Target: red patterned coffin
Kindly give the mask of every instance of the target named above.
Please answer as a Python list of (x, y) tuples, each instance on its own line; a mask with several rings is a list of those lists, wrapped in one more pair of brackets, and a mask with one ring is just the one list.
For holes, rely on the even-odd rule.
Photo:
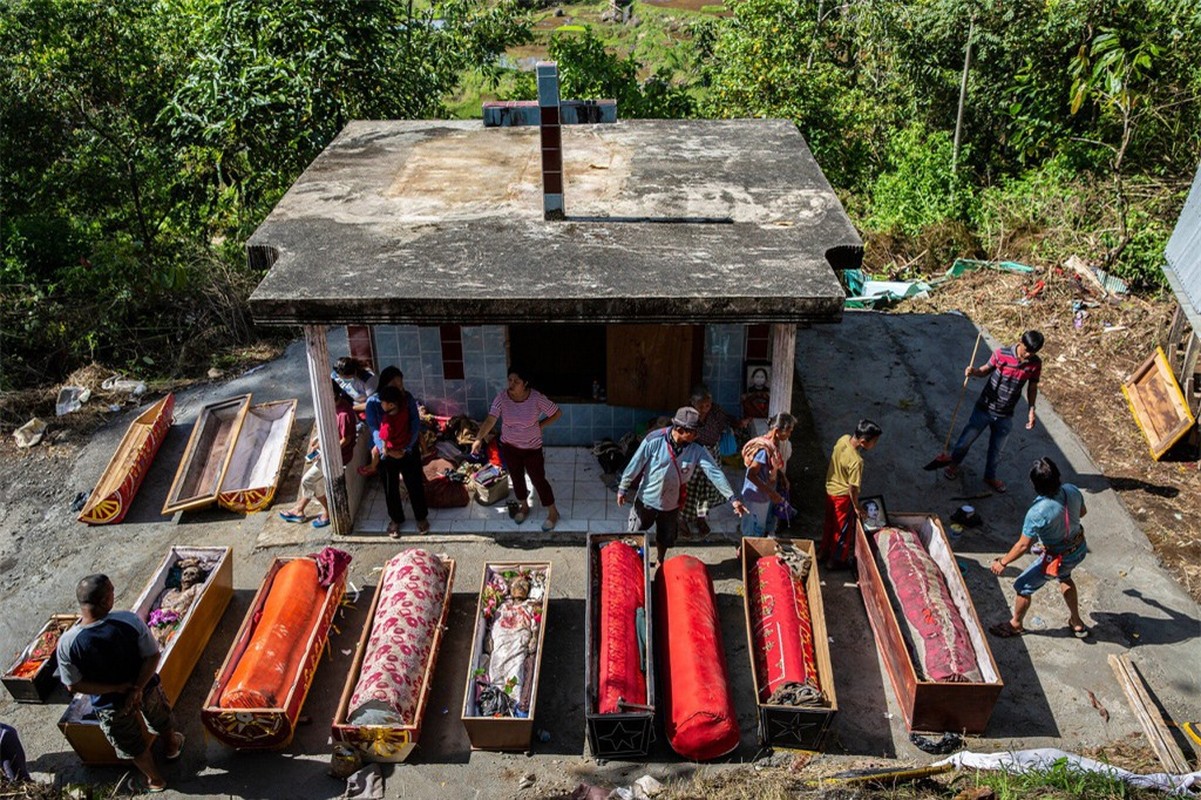
[[(329, 628), (344, 592), (347, 575), (345, 564), (327, 570), (328, 561), (316, 557), (276, 558), (267, 571), (200, 713), (203, 724), (221, 742), (236, 749), (278, 749), (289, 744), (328, 637)], [(338, 553), (329, 547), (323, 553)]]
[(332, 738), (357, 749), (366, 761), (399, 762), (406, 759), (418, 742), (451, 601), (456, 561), (415, 548), (398, 553), (385, 566), (360, 639), (332, 726)]
[[(742, 566), (748, 643), (758, 710), (758, 736), (759, 744), (813, 750), (820, 748), (837, 706), (819, 576), (812, 541), (751, 537), (742, 539)], [(807, 560), (808, 566), (803, 579), (794, 565)]]

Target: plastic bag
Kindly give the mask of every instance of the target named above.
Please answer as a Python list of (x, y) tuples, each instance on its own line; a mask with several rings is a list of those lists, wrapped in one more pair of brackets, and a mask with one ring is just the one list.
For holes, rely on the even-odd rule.
[(739, 448), (733, 432), (730, 428), (726, 428), (723, 432), (718, 443), (718, 455), (722, 458), (733, 456), (739, 453)]

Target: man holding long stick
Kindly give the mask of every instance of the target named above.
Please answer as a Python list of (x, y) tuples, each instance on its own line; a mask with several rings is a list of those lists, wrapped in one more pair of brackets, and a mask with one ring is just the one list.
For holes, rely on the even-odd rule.
[(988, 363), (978, 368), (971, 365), (965, 368), (965, 377), (989, 377), (978, 399), (970, 417), (950, 455), (950, 463), (944, 471), (945, 478), (952, 479), (958, 477), (960, 465), (974, 442), (985, 430), (989, 430), (989, 442), (983, 482), (999, 494), (1007, 490), (1005, 483), (996, 477), (997, 465), (1012, 426), (1014, 413), (1024, 386), (1029, 407), (1026, 429), (1034, 429), (1036, 419), (1035, 408), (1042, 363), (1037, 354), (1044, 344), (1044, 336), (1038, 330), (1027, 330), (1015, 346), (1000, 348), (993, 353)]

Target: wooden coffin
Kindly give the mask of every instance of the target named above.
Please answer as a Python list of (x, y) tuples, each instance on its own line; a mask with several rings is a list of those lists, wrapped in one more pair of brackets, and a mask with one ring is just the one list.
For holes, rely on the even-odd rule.
[(366, 761), (395, 763), (405, 761), (418, 742), (432, 684), (433, 676), (452, 599), (456, 564), (454, 559), (442, 558), (448, 568), (447, 585), (439, 621), (434, 633), (429, 656), (422, 671), (417, 706), (412, 724), (391, 726), (353, 725), (348, 722), (349, 704), (360, 677), (364, 659), (381, 598), (378, 586), (367, 617), (332, 725), (332, 740), (354, 747)]
[[(182, 692), (190, 675), (222, 616), (233, 594), (232, 570), (233, 566), (232, 547), (213, 547), (172, 546), (159, 567), (144, 589), (132, 609), (142, 620), (148, 620), (160, 595), (164, 591), (170, 571), (179, 559), (194, 557), (219, 559), (205, 581), (203, 590), (178, 625), (174, 636), (162, 650), (158, 670), (163, 690), (169, 702), (174, 704)], [(121, 763), (114, 750), (102, 733), (93, 713), (88, 695), (76, 694), (59, 720), (59, 727), (85, 764), (110, 764)]]
[(902, 631), (903, 622), (897, 617), (891, 597), (891, 589), (877, 566), (875, 541), (857, 524), (856, 555), (859, 585), (873, 632), (907, 728), (912, 731), (983, 733), (1003, 685), (986, 637), (940, 521), (936, 515), (916, 513), (890, 514), (890, 524), (915, 530), (942, 573), (951, 596), (965, 624), (977, 657), (977, 664), (984, 682), (931, 682), (920, 678)]
[(296, 632), (306, 655), (299, 662), (295, 673), (289, 677), (287, 697), (280, 707), (227, 709), (219, 705), (222, 693), (233, 674), (243, 653), (250, 642), (273, 580), (280, 568), (293, 558), (276, 558), (268, 569), (205, 701), (201, 714), (202, 723), (220, 742), (237, 749), (278, 749), (286, 746), (292, 739), (300, 712), (309, 691), (322, 653), (327, 643), (329, 630), (345, 589), (346, 571), (330, 585), (322, 596), (321, 609), (311, 629)]
[[(468, 663), (464, 701), (461, 717), (473, 749), (512, 751), (524, 751), (530, 748), (534, 727), (551, 585), (551, 562), (496, 562), (484, 564), (476, 610), (471, 657)], [(527, 570), (532, 573), (541, 572), (544, 576), (544, 592), (539, 602), (529, 604), (541, 621), (538, 625), (536, 651), (530, 656), (534, 659), (528, 716), (489, 717), (480, 715), (476, 702), (475, 681), (483, 654), (488, 627), (484, 612), (487, 602), (483, 591), (492, 576)]]
[(1193, 427), (1194, 418), (1162, 348), (1157, 347), (1155, 353), (1124, 379), (1121, 387), (1137, 423), (1146, 438), (1153, 458), (1159, 460)]
[(249, 407), (251, 395), (247, 394), (205, 406), (199, 413), (162, 510), (163, 515), (210, 505), (216, 500), (234, 452), (236, 442)]
[[(757, 706), (759, 745), (812, 750), (819, 750), (837, 708), (836, 693), (815, 550), (812, 542), (805, 540), (747, 537), (742, 539), (741, 551), (744, 611), (751, 671)], [(770, 704), (766, 686), (762, 686), (753, 655), (764, 647), (755, 634), (751, 609), (750, 576), (759, 559), (775, 555), (777, 543), (787, 543), (811, 556), (810, 567), (805, 583), (819, 683), (823, 694), (823, 702), (819, 707)]]
[(229, 464), (217, 494), (217, 502), (223, 507), (232, 511), (247, 513), (262, 510), (270, 505), (279, 483), (298, 400), (293, 399), (253, 405), (248, 409), (233, 449)]
[(53, 614), (31, 641), (13, 661), (0, 679), (13, 698), (19, 703), (41, 703), (60, 684), (56, 675), (57, 659), (55, 650), (50, 650), (48, 657), (40, 662), (31, 662), (26, 668), (22, 668), (43, 636), (52, 632), (63, 633), (79, 620), (79, 614)]
[[(592, 757), (597, 759), (646, 757), (654, 740), (656, 693), (654, 654), (654, 631), (653, 592), (649, 562), (647, 533), (589, 533), (587, 539), (587, 565), (585, 611), (585, 706), (586, 737)], [(631, 707), (619, 713), (603, 714), (598, 712), (600, 671), (598, 661), (601, 570), (600, 565), (600, 547), (614, 540), (627, 540), (641, 550), (644, 574), (646, 633), (646, 672), (647, 700), (645, 707)]]
[(130, 425), (78, 517), (78, 521), (93, 525), (118, 523), (123, 520), (173, 421), (174, 395), (169, 393), (144, 411)]

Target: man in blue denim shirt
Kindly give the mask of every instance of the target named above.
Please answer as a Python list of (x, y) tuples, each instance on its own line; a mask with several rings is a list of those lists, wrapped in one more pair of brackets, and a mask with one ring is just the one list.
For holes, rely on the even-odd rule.
[(684, 504), (684, 494), (689, 481), (698, 468), (704, 472), (726, 501), (732, 501), (733, 510), (740, 516), (746, 513), (746, 508), (735, 494), (719, 466), (705, 448), (695, 442), (700, 420), (699, 412), (693, 407), (682, 407), (676, 413), (671, 426), (651, 432), (644, 438), (621, 477), (617, 498), (617, 506), (624, 506), (631, 485), (641, 475), (642, 481), (636, 494), (631, 522), (631, 531), (647, 531), (654, 525), (658, 564), (663, 562), (667, 549), (675, 544), (679, 513)]

